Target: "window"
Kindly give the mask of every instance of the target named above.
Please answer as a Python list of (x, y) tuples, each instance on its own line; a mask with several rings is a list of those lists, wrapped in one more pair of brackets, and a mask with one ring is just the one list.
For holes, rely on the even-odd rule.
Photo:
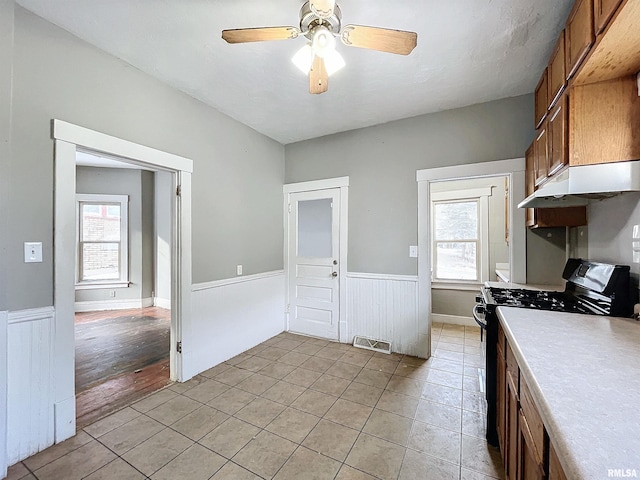
[(76, 284), (81, 288), (94, 286), (101, 287), (107, 285), (128, 284), (128, 195), (76, 195), (77, 205), (77, 263), (78, 267)]
[(432, 247), (432, 277), (435, 282), (477, 283), (488, 280), (488, 240), (487, 236), (488, 228), (488, 198), (491, 194), (491, 188), (477, 188), (459, 191), (434, 192), (431, 197), (432, 227), (431, 231)]
[(479, 201), (477, 199), (470, 201), (440, 202), (434, 203), (434, 266), (435, 278), (447, 280), (479, 281), (479, 275), (479, 223), (478, 219), (479, 213)]

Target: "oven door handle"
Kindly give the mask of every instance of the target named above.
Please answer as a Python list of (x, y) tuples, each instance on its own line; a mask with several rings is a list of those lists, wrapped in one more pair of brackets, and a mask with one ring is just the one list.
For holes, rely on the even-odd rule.
[(476, 304), (473, 309), (473, 316), (476, 322), (481, 328), (486, 329), (487, 327), (487, 322), (486, 324), (484, 305), (480, 304)]

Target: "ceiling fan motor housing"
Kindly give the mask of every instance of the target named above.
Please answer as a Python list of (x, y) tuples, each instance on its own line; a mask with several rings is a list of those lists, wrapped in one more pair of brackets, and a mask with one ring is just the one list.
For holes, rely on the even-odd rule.
[(324, 26), (335, 35), (339, 34), (341, 27), (341, 20), (342, 16), (340, 8), (337, 4), (334, 7), (333, 15), (327, 18), (320, 18), (313, 12), (310, 6), (310, 2), (307, 1), (302, 7), (300, 11), (300, 29), (309, 40), (313, 40), (313, 34), (312, 32), (315, 27), (322, 25)]

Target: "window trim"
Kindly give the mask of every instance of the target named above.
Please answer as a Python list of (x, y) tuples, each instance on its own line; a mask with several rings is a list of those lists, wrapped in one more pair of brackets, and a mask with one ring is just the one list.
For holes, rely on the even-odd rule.
[[(492, 194), (492, 186), (441, 192), (432, 192), (429, 204), (431, 221), (430, 232), (431, 267), (432, 265), (431, 280), (433, 286), (462, 286), (467, 285), (471, 286), (480, 285), (489, 280), (489, 252), (490, 248), (489, 241), (489, 198)], [(474, 280), (452, 279), (442, 279), (435, 277), (437, 259), (436, 255), (435, 222), (435, 204), (442, 203), (464, 202), (467, 201), (478, 201), (478, 239), (472, 242), (476, 244), (476, 259), (478, 263), (477, 270), (479, 278)]]
[[(129, 236), (128, 232), (129, 228), (128, 216), (129, 204), (129, 195), (97, 194), (76, 194), (76, 253), (75, 286), (77, 290), (113, 288), (125, 288), (130, 285), (129, 278), (128, 249), (129, 251)], [(120, 204), (120, 210), (121, 214), (120, 221), (120, 278), (116, 280), (112, 279), (91, 281), (81, 280), (82, 274), (82, 266), (80, 250), (81, 242), (81, 226), (80, 207), (84, 203), (93, 203), (98, 204), (103, 203)]]

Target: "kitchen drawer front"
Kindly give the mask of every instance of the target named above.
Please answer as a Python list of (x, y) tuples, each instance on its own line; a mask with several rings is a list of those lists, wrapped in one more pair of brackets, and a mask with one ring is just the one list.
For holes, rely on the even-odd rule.
[(539, 452), (545, 452), (545, 431), (543, 423), (535, 405), (533, 398), (524, 378), (521, 378), (520, 385), (520, 405), (524, 415), (526, 417), (530, 432), (534, 443), (535, 449)]

